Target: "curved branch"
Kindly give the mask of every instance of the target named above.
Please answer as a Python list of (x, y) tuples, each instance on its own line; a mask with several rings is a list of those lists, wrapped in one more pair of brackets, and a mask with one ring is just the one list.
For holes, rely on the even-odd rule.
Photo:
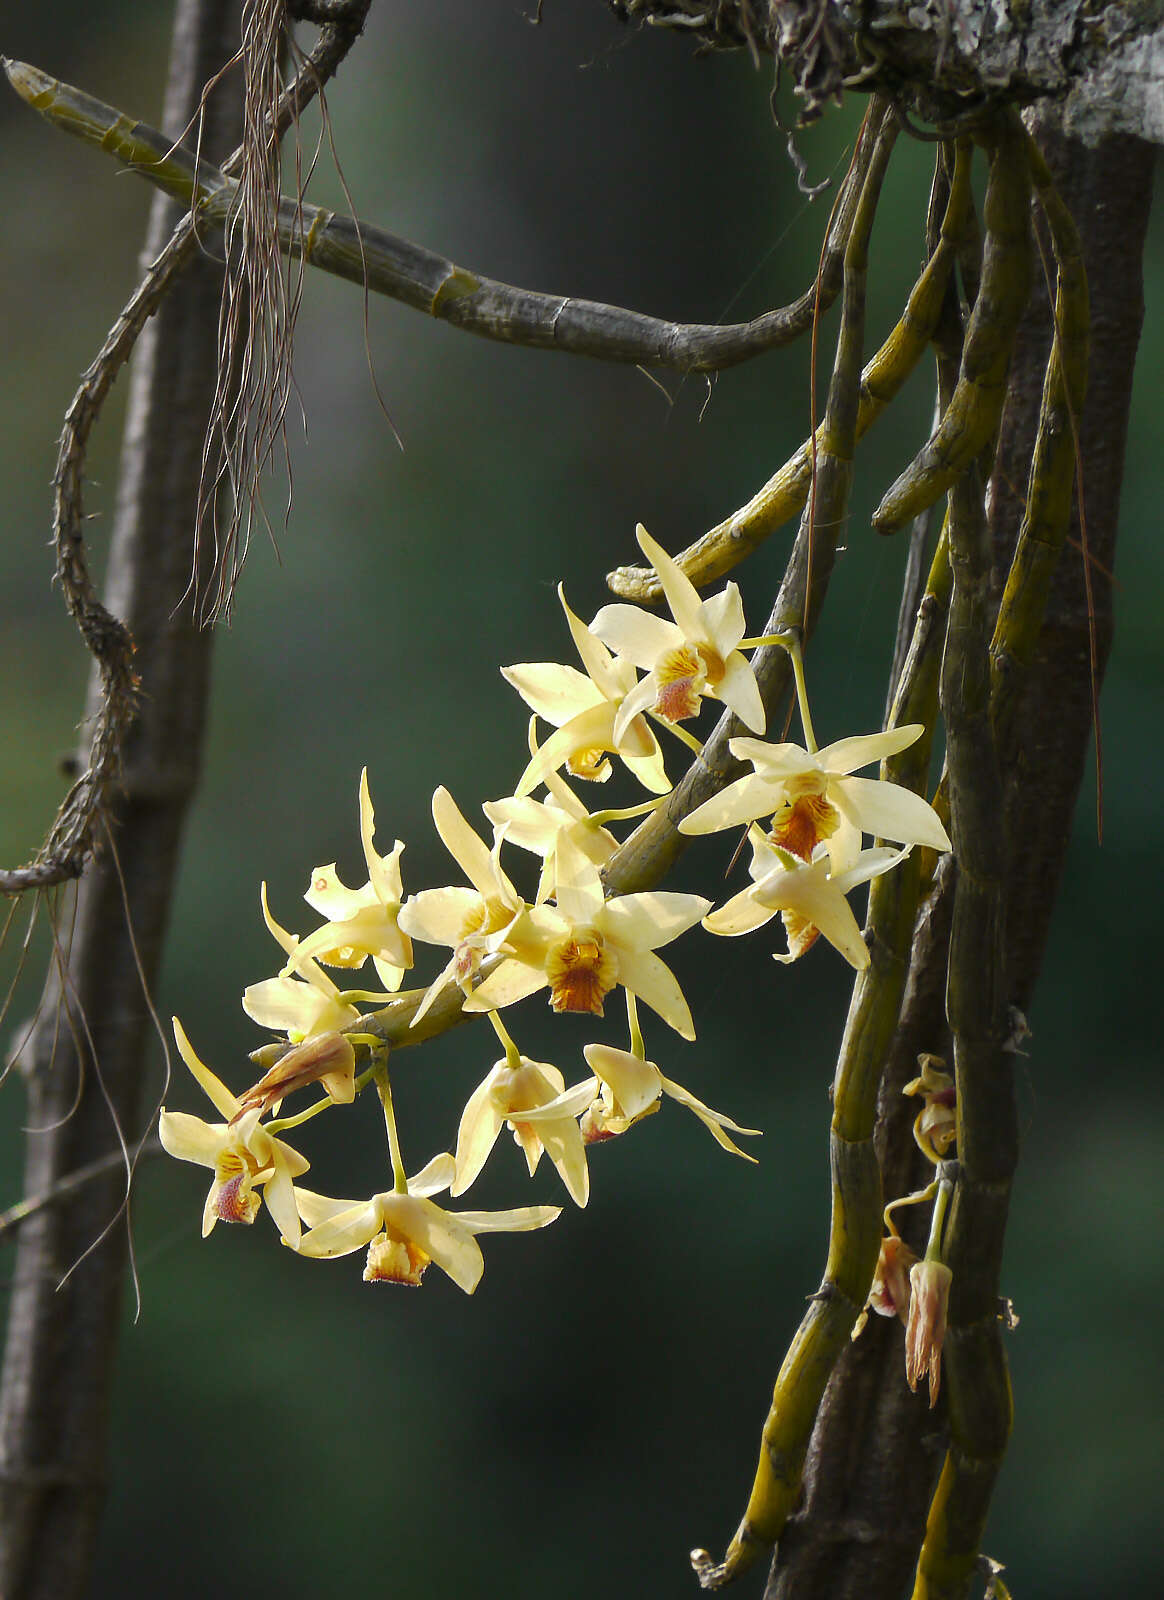
[[(830, 229), (819, 278), (796, 301), (741, 324), (676, 323), (605, 303), (520, 288), (464, 269), (442, 255), (366, 223), (289, 197), (279, 202), (278, 225), (281, 248), (308, 263), (478, 336), (525, 347), (560, 351), (612, 362), (665, 368), (683, 373), (723, 370), (790, 343), (809, 330), (816, 307), (827, 308), (835, 299), (841, 283), (843, 243), (850, 229), (861, 185), (847, 180)], [(135, 123), (114, 108), (21, 62), (3, 61), (15, 91), (56, 126), (108, 151), (167, 193), (199, 209), (205, 222), (224, 221), (234, 207), (237, 190), (228, 165), (220, 170), (144, 123)]]

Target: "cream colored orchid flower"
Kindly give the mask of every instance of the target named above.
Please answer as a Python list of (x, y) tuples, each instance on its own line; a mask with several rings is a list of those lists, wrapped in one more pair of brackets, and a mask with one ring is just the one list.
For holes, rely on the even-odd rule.
[(475, 1236), (482, 1232), (536, 1230), (548, 1225), (560, 1215), (560, 1207), (537, 1206), (497, 1212), (447, 1212), (426, 1196), (449, 1187), (455, 1169), (452, 1157), (443, 1154), (408, 1182), (407, 1192), (381, 1192), (365, 1202), (332, 1199), (300, 1189), (295, 1191), (301, 1214), (310, 1231), (303, 1235), (298, 1253), (316, 1259), (341, 1257), (365, 1246), (369, 1247), (363, 1279), (419, 1286), (427, 1266), (433, 1261), (467, 1294), (473, 1293), (483, 1273), (484, 1260)]
[(515, 1052), (496, 1064), (469, 1098), (460, 1121), (456, 1157), (456, 1177), (450, 1192), (454, 1197), (464, 1192), (479, 1175), (503, 1126), (508, 1124), (533, 1176), (544, 1150), (578, 1207), (586, 1206), (589, 1194), (589, 1177), (583, 1143), (577, 1120), (593, 1100), (598, 1084), (591, 1078), (567, 1091), (560, 1071), (551, 1065), (534, 1061)]
[[(570, 609), (560, 584), (558, 593), (575, 645), (587, 672), (557, 663), (523, 663), (501, 669), (503, 677), (515, 688), (532, 711), (557, 728), (528, 764), (515, 788), (517, 797), (527, 795), (563, 764), (576, 776), (596, 780), (606, 780), (612, 770), (606, 752), (615, 752), (644, 787), (656, 794), (665, 794), (671, 789), (657, 740), (643, 716), (620, 716), (623, 703), (636, 687), (637, 676), (631, 663), (615, 658)], [(615, 736), (616, 720), (621, 731)]]
[[(585, 806), (556, 770), (546, 774), (547, 799), (541, 802), (529, 796), (512, 797), (485, 803), (483, 810), (497, 833), (503, 833), (506, 842), (542, 857), (543, 865), (537, 895), (538, 904), (552, 896), (556, 879), (556, 852), (559, 838), (566, 834), (587, 859), (598, 868), (604, 866), (618, 847), (618, 840), (603, 826), (591, 818)], [(532, 754), (536, 757), (538, 749), (534, 735), (534, 719), (531, 719), (530, 741)]]
[(666, 1095), (693, 1112), (722, 1147), (746, 1160), (755, 1162), (756, 1158), (739, 1149), (725, 1130), (748, 1136), (760, 1136), (761, 1130), (746, 1129), (706, 1105), (682, 1086), (666, 1077), (655, 1064), (631, 1052), (599, 1044), (584, 1046), (584, 1058), (601, 1083), (601, 1091), (581, 1120), (582, 1137), (586, 1143), (601, 1141), (623, 1133), (635, 1122), (659, 1109), (662, 1095)]
[(395, 993), (412, 963), (412, 945), (397, 923), (402, 897), (400, 858), (404, 846), (398, 839), (389, 855), (381, 857), (374, 848), (375, 820), (365, 767), (361, 774), (359, 793), (361, 840), (369, 875), (368, 882), (358, 890), (349, 889), (340, 881), (334, 863), (314, 868), (304, 900), (328, 922), (300, 941), (282, 974), (300, 970), (304, 961), (312, 958), (328, 966), (359, 967), (371, 956), (384, 988)]
[(312, 958), (298, 963), (299, 939), (280, 926), (270, 913), (266, 886), (264, 882), (261, 887), (261, 906), (266, 927), (299, 969), (299, 975), (274, 977), (249, 986), (244, 992), (242, 1004), (248, 1015), (261, 1026), (286, 1033), (291, 1042), (297, 1044), (321, 1034), (342, 1033), (356, 1022), (359, 1012)]
[(501, 1008), (549, 986), (553, 1009), (602, 1015), (604, 999), (618, 984), (639, 997), (686, 1039), (695, 1038), (689, 1007), (672, 972), (653, 952), (693, 926), (711, 905), (704, 897), (674, 892), (647, 892), (605, 899), (599, 873), (564, 834), (557, 846), (556, 904), (530, 907), (494, 945), (505, 958), (473, 992), (463, 1008), (470, 1013)]
[(471, 883), (472, 888), (454, 886), (422, 891), (405, 902), (398, 919), (404, 932), (424, 942), (451, 947), (454, 955), (428, 989), (414, 1017), (412, 1026), (418, 1024), (442, 989), (452, 981), (464, 987), (470, 983), (490, 945), (491, 938), (508, 927), (526, 904), (500, 866), (501, 835), (490, 849), (466, 821), (447, 790), (441, 787), (433, 794), (432, 813), (439, 837)]
[(770, 842), (809, 862), (820, 844), (826, 844), (833, 872), (842, 872), (857, 860), (863, 833), (905, 845), (924, 845), (946, 852), (952, 846), (936, 812), (923, 798), (895, 783), (850, 776), (855, 770), (907, 749), (924, 731), (922, 724), (911, 724), (876, 734), (842, 739), (813, 754), (795, 744), (771, 744), (746, 737), (728, 741), (733, 757), (752, 762), (755, 772), (727, 786), (679, 822), (683, 834), (710, 833), (772, 815)]
[(822, 847), (811, 863), (803, 863), (786, 851), (770, 845), (757, 827), (750, 830), (753, 857), (749, 870), (754, 882), (703, 920), (703, 926), (717, 935), (738, 936), (764, 925), (779, 912), (788, 935), (789, 953), (773, 955), (781, 964), (797, 960), (823, 934), (857, 971), (869, 965), (869, 953), (854, 915), (845, 897), (853, 888), (891, 869), (909, 854), (908, 848), (897, 852), (883, 846), (861, 851), (854, 865), (839, 875), (831, 875), (828, 854)]
[(742, 602), (737, 585), (730, 581), (722, 592), (704, 601), (689, 579), (640, 523), (635, 530), (639, 545), (654, 568), (674, 619), (671, 623), (634, 605), (618, 604), (603, 607), (589, 626), (593, 633), (627, 660), (647, 670), (647, 676), (625, 697), (613, 730), (617, 739), (631, 718), (646, 710), (673, 724), (697, 715), (703, 697), (719, 699), (756, 733), (765, 732), (766, 718), (753, 669), (738, 647), (746, 634)]
[(215, 1175), (203, 1210), (202, 1235), (207, 1237), (218, 1221), (253, 1224), (261, 1204), (265, 1202), (285, 1242), (297, 1249), (301, 1233), (292, 1180), (309, 1170), (310, 1163), (292, 1147), (260, 1126), (262, 1107), (247, 1108), (196, 1055), (177, 1017), (172, 1023), (178, 1050), (192, 1074), (225, 1122), (212, 1124), (187, 1113), (160, 1111), (158, 1133), (163, 1148), (175, 1158), (211, 1168)]

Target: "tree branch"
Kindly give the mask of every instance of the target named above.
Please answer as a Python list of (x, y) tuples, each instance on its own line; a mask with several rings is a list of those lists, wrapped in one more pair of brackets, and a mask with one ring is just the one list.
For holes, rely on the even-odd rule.
[[(314, 266), (484, 338), (619, 363), (658, 367), (685, 373), (723, 370), (795, 341), (809, 329), (816, 308), (827, 309), (840, 289), (843, 246), (861, 185), (847, 182), (835, 211), (819, 278), (793, 303), (741, 324), (688, 324), (671, 322), (609, 304), (515, 287), (462, 268), (444, 256), (354, 218), (341, 216), (296, 198), (283, 198), (277, 214), (281, 248)], [(4, 61), (5, 69), (16, 91), (54, 125), (108, 151), (170, 195), (198, 208), (203, 224), (224, 223), (236, 202), (237, 186), (229, 175), (148, 126), (24, 63)]]

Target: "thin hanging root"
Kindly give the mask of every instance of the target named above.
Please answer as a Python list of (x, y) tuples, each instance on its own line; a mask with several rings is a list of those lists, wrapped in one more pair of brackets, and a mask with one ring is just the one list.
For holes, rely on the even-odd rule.
[[(901, 318), (862, 372), (855, 438), (859, 441), (892, 401), (928, 347), (936, 327), (958, 242), (969, 209), (971, 150), (969, 141), (959, 141), (949, 198), (937, 245), (911, 293)], [(675, 559), (696, 585), (709, 583), (729, 572), (771, 534), (803, 510), (811, 487), (813, 444), (808, 439), (747, 504), (686, 549)], [(658, 603), (663, 594), (652, 569), (625, 565), (607, 575), (608, 587), (622, 597), (640, 604)], [(816, 431), (816, 450), (824, 448), (824, 422)]]
[(984, 206), (985, 240), (981, 283), (967, 331), (958, 382), (949, 405), (932, 437), (887, 492), (872, 517), (873, 528), (885, 535), (896, 531), (938, 500), (993, 440), (1001, 416), (1015, 334), (1027, 301), (1030, 282), (1030, 176), (1026, 135), (1016, 114), (1001, 117), (991, 138), (990, 170)]
[[(832, 1235), (824, 1279), (787, 1354), (776, 1381), (748, 1506), (722, 1563), (716, 1563), (705, 1550), (692, 1551), (691, 1560), (702, 1587), (712, 1590), (730, 1582), (777, 1542), (800, 1494), (804, 1460), (821, 1396), (865, 1300), (878, 1256), (882, 1207), (880, 1177), (871, 1137), (881, 1056), (868, 1054), (869, 1039), (879, 1031), (865, 1017), (862, 1026), (847, 1033), (837, 1074), (831, 1144), (833, 1183)], [(896, 128), (891, 119), (882, 124), (846, 253), (842, 323), (823, 427), (817, 509), (822, 521), (821, 558), (827, 562), (847, 503), (857, 412), (868, 242), (880, 188)], [(895, 943), (905, 943), (889, 977), (890, 992), (883, 1004), (872, 1002), (879, 1029), (892, 1032), (899, 1005), (913, 916), (911, 904)], [(873, 962), (874, 978), (859, 991), (874, 997), (885, 978), (885, 964), (878, 955)]]
[(1022, 523), (991, 642), (992, 709), (999, 738), (1003, 738), (1019, 677), (1031, 663), (1043, 619), (1050, 582), (1069, 528), (1077, 461), (1077, 426), (1087, 386), (1090, 323), (1087, 281), (1075, 224), (1055, 188), (1041, 153), (1032, 139), (1027, 147), (1036, 191), (1049, 225), (1057, 269), (1053, 342), (1045, 377)]

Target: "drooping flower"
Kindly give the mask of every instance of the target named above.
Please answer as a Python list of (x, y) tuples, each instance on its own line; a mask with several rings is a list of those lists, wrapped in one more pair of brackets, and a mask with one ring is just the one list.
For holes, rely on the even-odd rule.
[(253, 1224), (261, 1204), (265, 1201), (286, 1243), (297, 1248), (301, 1231), (292, 1180), (308, 1170), (310, 1163), (292, 1147), (260, 1126), (261, 1106), (248, 1109), (196, 1055), (177, 1017), (172, 1020), (178, 1050), (191, 1072), (225, 1122), (211, 1124), (191, 1114), (160, 1110), (158, 1135), (163, 1148), (175, 1158), (210, 1168), (215, 1174), (203, 1211), (202, 1234), (206, 1238), (218, 1221)]
[[(498, 833), (503, 831), (506, 842), (539, 855), (544, 863), (536, 899), (539, 903), (552, 894), (557, 875), (556, 858), (558, 840), (564, 833), (595, 867), (603, 867), (618, 847), (618, 841), (608, 829), (593, 820), (583, 804), (556, 770), (544, 775), (548, 793), (544, 802), (528, 796), (516, 796), (485, 803), (482, 809)], [(531, 718), (531, 754), (536, 757), (538, 751)]]
[(283, 973), (299, 969), (303, 961), (313, 958), (328, 966), (360, 967), (371, 955), (382, 983), (389, 992), (396, 992), (413, 961), (410, 941), (397, 925), (403, 891), (399, 862), (404, 846), (398, 839), (389, 855), (380, 857), (374, 846), (375, 822), (366, 769), (362, 770), (359, 790), (361, 839), (369, 877), (362, 889), (348, 889), (339, 879), (335, 863), (313, 868), (310, 885), (304, 896), (308, 904), (329, 921), (301, 941)]
[(319, 1082), (335, 1104), (351, 1104), (355, 1094), (355, 1053), (351, 1041), (342, 1033), (317, 1036), (284, 1052), (258, 1081), (238, 1097), (240, 1113), (257, 1107), (262, 1115), (289, 1094), (312, 1083)]
[(759, 1136), (762, 1131), (745, 1128), (706, 1105), (682, 1086), (666, 1077), (655, 1064), (631, 1052), (599, 1044), (590, 1044), (583, 1048), (586, 1061), (601, 1083), (601, 1092), (583, 1116), (581, 1123), (582, 1137), (588, 1143), (609, 1139), (624, 1132), (634, 1123), (659, 1109), (662, 1095), (666, 1095), (692, 1111), (724, 1149), (753, 1162), (757, 1159), (737, 1147), (726, 1130), (742, 1135)]
[(920, 1258), (898, 1235), (890, 1234), (882, 1238), (878, 1263), (870, 1290), (869, 1306), (880, 1315), (888, 1317), (897, 1316), (903, 1324), (907, 1321), (910, 1298), (910, 1272)]
[[(306, 958), (299, 965), (296, 975), (282, 975), (248, 986), (242, 998), (243, 1009), (260, 1025), (286, 1033), (293, 1044), (323, 1034), (342, 1033), (354, 1024), (359, 1014), (314, 959)], [(297, 958), (299, 940), (278, 924), (270, 913), (264, 882), (261, 887), (261, 907), (267, 928), (289, 957)]]
[(916, 1262), (910, 1270), (911, 1295), (906, 1330), (906, 1375), (910, 1388), (915, 1391), (924, 1373), (928, 1376), (929, 1402), (931, 1409), (936, 1404), (940, 1387), (941, 1357), (947, 1322), (947, 1312), (952, 1273), (949, 1267), (934, 1258)]
[(734, 757), (752, 762), (755, 772), (732, 783), (685, 817), (678, 826), (684, 834), (706, 834), (771, 815), (770, 842), (809, 862), (821, 843), (827, 846), (833, 872), (843, 871), (857, 860), (863, 833), (908, 845), (926, 845), (943, 852), (952, 846), (936, 812), (923, 798), (895, 783), (850, 776), (855, 770), (907, 749), (924, 731), (922, 724), (912, 724), (877, 734), (844, 738), (813, 754), (794, 744), (770, 744), (757, 739), (737, 738), (728, 742)]
[(557, 1068), (520, 1055), (514, 1064), (508, 1057), (497, 1063), (469, 1098), (460, 1121), (456, 1155), (456, 1176), (450, 1191), (454, 1197), (464, 1192), (479, 1175), (503, 1126), (508, 1125), (526, 1158), (530, 1176), (535, 1172), (544, 1151), (557, 1169), (573, 1201), (585, 1207), (589, 1193), (589, 1174), (577, 1119), (593, 1099), (597, 1086), (592, 1078), (566, 1092), (563, 1075)]
[(656, 571), (674, 620), (670, 622), (636, 606), (619, 603), (602, 608), (591, 623), (591, 632), (648, 674), (625, 699), (615, 724), (616, 738), (628, 720), (646, 709), (672, 724), (697, 715), (703, 697), (715, 698), (728, 705), (745, 724), (759, 734), (766, 729), (765, 713), (752, 667), (738, 647), (746, 634), (742, 602), (737, 585), (730, 581), (722, 592), (703, 601), (689, 579), (640, 523), (635, 530), (639, 545)]
[(915, 1141), (927, 1158), (936, 1164), (942, 1160), (956, 1137), (956, 1089), (953, 1077), (943, 1070), (941, 1058), (924, 1053), (918, 1058), (922, 1073), (903, 1087), (902, 1094), (910, 1096), (921, 1096), (923, 1104), (915, 1119), (913, 1130)]
[(602, 1015), (605, 998), (618, 984), (640, 998), (684, 1037), (694, 1039), (694, 1029), (688, 1005), (671, 970), (653, 953), (699, 921), (711, 904), (700, 896), (670, 892), (650, 892), (605, 898), (597, 870), (564, 835), (557, 849), (556, 905), (535, 905), (516, 919), (495, 947), (504, 958), (465, 1002), (467, 1013), (499, 1009), (549, 986), (553, 1009)]
[(758, 828), (751, 828), (749, 837), (754, 855), (749, 870), (754, 882), (704, 919), (703, 926), (717, 935), (737, 936), (761, 927), (779, 912), (788, 936), (788, 954), (774, 953), (774, 959), (784, 964), (797, 960), (823, 934), (857, 971), (868, 966), (870, 957), (854, 915), (845, 897), (852, 889), (898, 864), (909, 852), (880, 847), (861, 851), (851, 868), (833, 877), (827, 852), (820, 848), (812, 863), (802, 863), (787, 852), (769, 844)]
[(464, 987), (470, 983), (493, 936), (508, 927), (524, 907), (524, 901), (500, 866), (501, 835), (490, 849), (466, 821), (447, 790), (441, 787), (433, 794), (432, 813), (439, 836), (473, 887), (454, 886), (422, 891), (408, 900), (400, 911), (400, 927), (419, 941), (452, 947), (453, 956), (428, 989), (413, 1019), (414, 1025), (420, 1021), (442, 989), (452, 981)]
[(573, 775), (594, 780), (606, 780), (612, 770), (606, 753), (615, 752), (642, 784), (653, 793), (664, 794), (670, 790), (658, 742), (642, 715), (620, 716), (624, 701), (636, 687), (637, 675), (631, 663), (614, 657), (571, 610), (559, 585), (559, 597), (586, 673), (559, 663), (525, 663), (502, 668), (502, 674), (535, 713), (557, 728), (530, 760), (515, 789), (515, 796), (526, 796), (564, 763)]
[(419, 1286), (427, 1266), (434, 1261), (465, 1293), (473, 1294), (485, 1266), (476, 1235), (484, 1232), (537, 1230), (560, 1216), (560, 1207), (538, 1206), (495, 1212), (447, 1212), (427, 1197), (448, 1187), (454, 1175), (453, 1157), (443, 1154), (408, 1182), (408, 1191), (380, 1193), (363, 1202), (332, 1199), (299, 1189), (295, 1191), (301, 1214), (310, 1231), (303, 1235), (298, 1253), (315, 1259), (336, 1258), (368, 1246), (364, 1280)]

